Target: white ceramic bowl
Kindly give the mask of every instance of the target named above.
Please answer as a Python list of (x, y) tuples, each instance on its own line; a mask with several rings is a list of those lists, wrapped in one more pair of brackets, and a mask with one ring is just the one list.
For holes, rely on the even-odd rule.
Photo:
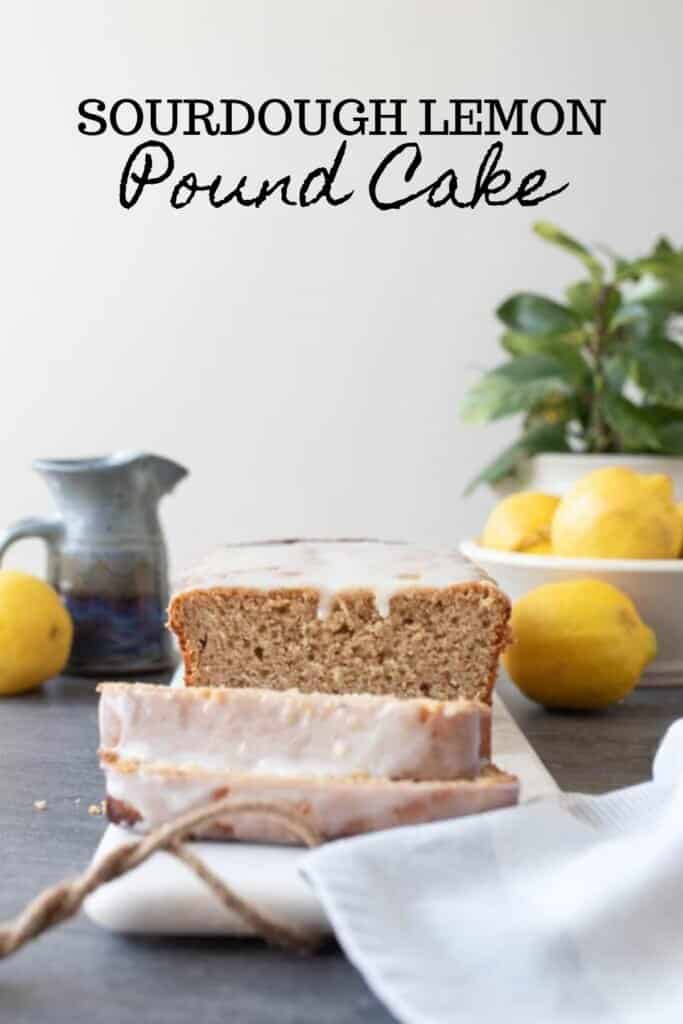
[(557, 556), (511, 553), (488, 549), (468, 540), (459, 544), (462, 554), (485, 570), (513, 600), (534, 588), (546, 583), (589, 577), (599, 579), (616, 586), (633, 600), (643, 620), (657, 633), (658, 657), (648, 666), (640, 685), (683, 685), (683, 560), (657, 560), (566, 558)]

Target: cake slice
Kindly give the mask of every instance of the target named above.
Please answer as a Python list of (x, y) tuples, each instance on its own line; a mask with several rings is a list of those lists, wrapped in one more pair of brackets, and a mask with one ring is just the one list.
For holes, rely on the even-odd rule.
[[(111, 821), (145, 831), (165, 823), (181, 813), (228, 796), (237, 801), (264, 801), (299, 813), (326, 841), (392, 827), (453, 818), (513, 805), (518, 799), (518, 783), (515, 777), (488, 766), (475, 780), (439, 781), (393, 781), (378, 779), (338, 778), (330, 779), (240, 774), (158, 762), (150, 763), (123, 760), (114, 754), (103, 757), (107, 786), (107, 812)], [(205, 838), (291, 843), (296, 841), (277, 819), (254, 813), (247, 815), (228, 815), (195, 833)]]
[(99, 684), (100, 755), (127, 761), (156, 761), (240, 774), (338, 777), (361, 776), (390, 779), (445, 780), (478, 776), (484, 759), (490, 758), (490, 707), (473, 701), (440, 702), (424, 698), (402, 700), (390, 696), (305, 694), (295, 690), (285, 691), (194, 687), (182, 689), (144, 684), (108, 683)]
[(228, 686), (336, 694), (367, 693), (408, 698), (424, 697), (448, 701), (460, 696), (489, 703), (501, 653), (508, 640), (509, 601), (495, 583), (453, 551), (421, 548), (406, 544), (369, 541), (285, 541), (223, 547), (190, 572), (175, 591), (169, 607), (169, 624), (178, 639), (184, 662), (186, 686)]

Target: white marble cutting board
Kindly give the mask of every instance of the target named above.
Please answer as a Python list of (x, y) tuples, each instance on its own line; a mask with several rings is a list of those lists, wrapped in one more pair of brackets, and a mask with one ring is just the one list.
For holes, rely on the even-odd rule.
[[(245, 935), (251, 933), (241, 920), (221, 905), (189, 869), (169, 854), (157, 853), (151, 859), (122, 878), (110, 883), (90, 896), (85, 904), (85, 911), (94, 922), (112, 931), (143, 934), (216, 935)], [(192, 842), (192, 850), (242, 896), (279, 921), (322, 933), (331, 930), (321, 907), (308, 886), (299, 875), (297, 865), (304, 851), (299, 848), (258, 844), (205, 842)], [(497, 765), (518, 775), (522, 786), (521, 800), (557, 793), (557, 785), (498, 697), (494, 701), (493, 732), (494, 758)], [(122, 842), (131, 842), (131, 832), (109, 824), (95, 854), (96, 859)]]

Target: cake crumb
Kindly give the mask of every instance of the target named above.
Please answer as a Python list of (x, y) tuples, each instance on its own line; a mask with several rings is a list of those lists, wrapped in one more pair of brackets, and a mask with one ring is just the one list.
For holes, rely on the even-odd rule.
[(34, 801), (34, 809), (38, 811), (43, 811), (47, 809), (47, 801), (43, 799)]
[[(458, 696), (490, 703), (500, 654), (509, 642), (510, 601), (479, 568), (460, 560), (456, 552), (394, 544), (337, 541), (276, 543), (270, 550), (282, 560), (275, 580), (261, 563), (266, 546), (225, 547), (188, 575), (169, 605), (169, 624), (186, 656), (185, 683), (190, 686), (241, 687), (339, 694), (358, 693), (449, 701)], [(289, 579), (282, 576), (282, 570), (303, 574)]]
[(104, 801), (101, 803), (92, 803), (88, 808), (88, 813), (92, 816), (101, 816), (104, 812)]

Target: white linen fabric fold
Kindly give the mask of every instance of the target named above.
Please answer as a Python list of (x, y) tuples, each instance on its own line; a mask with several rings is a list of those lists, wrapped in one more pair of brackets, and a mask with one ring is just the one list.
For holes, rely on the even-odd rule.
[(683, 1018), (683, 719), (670, 728), (655, 758), (654, 781), (599, 797), (562, 795), (457, 821), (410, 827), (328, 844), (301, 859), (302, 870), (323, 905), (344, 950), (381, 1001), (403, 1024), (678, 1024)]

